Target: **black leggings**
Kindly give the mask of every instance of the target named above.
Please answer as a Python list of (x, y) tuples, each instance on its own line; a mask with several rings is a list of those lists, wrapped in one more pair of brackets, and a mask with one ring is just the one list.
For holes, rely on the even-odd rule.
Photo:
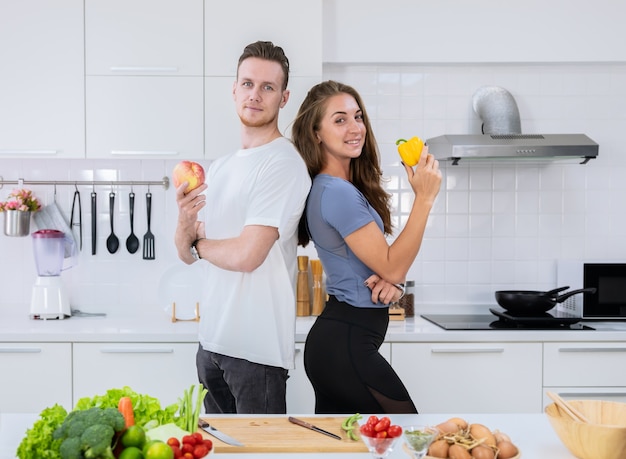
[(392, 413), (418, 413), (404, 385), (389, 363), (378, 351), (384, 340), (388, 325), (388, 308), (360, 308), (354, 307), (331, 296), (323, 312), (315, 322), (307, 337), (304, 354), (304, 362), (306, 373), (314, 388), (316, 401), (315, 414)]

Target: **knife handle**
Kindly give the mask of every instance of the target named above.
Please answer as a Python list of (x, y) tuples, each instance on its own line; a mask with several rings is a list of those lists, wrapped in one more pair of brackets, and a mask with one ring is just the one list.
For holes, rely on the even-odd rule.
[(290, 422), (301, 426), (312, 430), (313, 429), (313, 425), (309, 423), (299, 419), (293, 417), (289, 417), (288, 419)]

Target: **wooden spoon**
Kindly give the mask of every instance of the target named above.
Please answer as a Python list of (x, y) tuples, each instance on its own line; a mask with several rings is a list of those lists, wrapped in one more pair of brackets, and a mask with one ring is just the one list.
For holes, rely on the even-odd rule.
[(547, 394), (556, 404), (559, 408), (566, 412), (570, 417), (576, 421), (584, 423), (589, 423), (589, 421), (581, 412), (559, 396), (558, 394), (548, 391)]

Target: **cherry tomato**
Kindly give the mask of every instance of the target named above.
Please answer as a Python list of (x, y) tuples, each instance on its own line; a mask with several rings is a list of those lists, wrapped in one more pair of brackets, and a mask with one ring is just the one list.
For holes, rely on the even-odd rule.
[(203, 440), (203, 436), (202, 435), (200, 432), (194, 432), (193, 434), (192, 432), (192, 436), (195, 440), (197, 445), (198, 444), (201, 444)]
[(183, 454), (179, 446), (176, 446), (170, 445), (172, 450), (174, 454), (174, 458), (177, 459), (179, 459), (183, 457)]
[(213, 442), (209, 439), (203, 439), (203, 443), (205, 447), (206, 446), (209, 451), (211, 451), (213, 447)]
[(176, 437), (172, 437), (167, 440), (167, 444), (173, 447), (173, 446), (180, 447), (180, 442)]
[(193, 445), (187, 442), (183, 442), (182, 447), (181, 445), (181, 450), (183, 453), (184, 454), (189, 453), (193, 453), (193, 450), (195, 445)]
[(203, 458), (209, 453), (208, 449), (203, 445), (197, 445), (194, 449), (193, 453), (194, 457), (198, 459)]
[(386, 417), (383, 417), (375, 424), (374, 429), (377, 432), (381, 432), (386, 431), (389, 427), (391, 423), (390, 418), (385, 416)]
[(194, 445), (198, 442), (196, 442), (196, 438), (192, 435), (186, 435), (182, 437), (182, 443), (185, 444), (189, 444)]
[(387, 431), (380, 431), (375, 433), (376, 438), (387, 438), (388, 436)]
[(368, 425), (372, 425), (372, 426), (376, 425), (379, 421), (378, 417), (374, 415), (370, 415), (368, 419), (366, 424)]
[(387, 433), (389, 437), (399, 437), (402, 433), (402, 427), (398, 425), (389, 425), (391, 426), (387, 429)]
[(187, 452), (183, 454), (182, 458), (185, 459), (195, 459), (192, 452)]
[(366, 436), (370, 437), (374, 436), (375, 432), (374, 433), (373, 425), (367, 424), (362, 424), (359, 429), (360, 433)]

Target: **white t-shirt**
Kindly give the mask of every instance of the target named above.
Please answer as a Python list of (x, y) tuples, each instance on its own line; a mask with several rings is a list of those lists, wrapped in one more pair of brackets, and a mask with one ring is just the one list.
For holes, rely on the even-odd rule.
[(294, 365), (295, 319), (295, 285), (297, 273), (297, 229), (310, 187), (311, 181), (302, 158), (288, 139), (281, 137), (263, 146), (242, 150), (216, 160), (208, 167), (206, 179), (206, 237), (210, 239), (224, 239), (238, 236), (246, 225), (264, 225), (278, 228), (279, 238), (272, 247), (262, 265), (250, 273), (227, 271), (207, 263), (205, 293), (208, 306), (202, 310), (199, 328), (199, 339), (203, 348), (210, 351), (263, 364), (291, 369)]

